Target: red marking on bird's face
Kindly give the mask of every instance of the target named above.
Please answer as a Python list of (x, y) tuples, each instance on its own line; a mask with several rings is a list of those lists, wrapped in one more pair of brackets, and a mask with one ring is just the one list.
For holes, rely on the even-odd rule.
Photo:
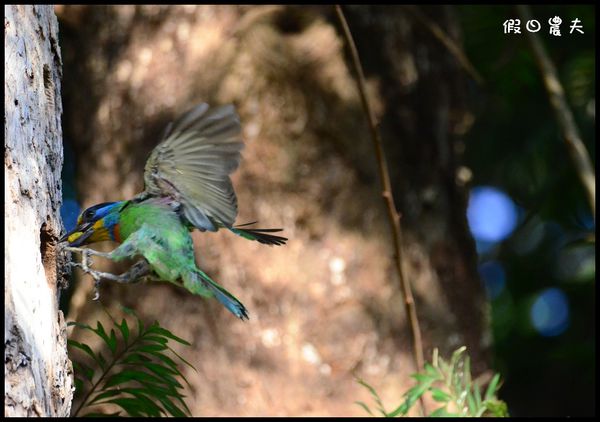
[(120, 224), (116, 223), (118, 224), (115, 224), (113, 230), (114, 236), (114, 240), (117, 242), (121, 243), (120, 228)]

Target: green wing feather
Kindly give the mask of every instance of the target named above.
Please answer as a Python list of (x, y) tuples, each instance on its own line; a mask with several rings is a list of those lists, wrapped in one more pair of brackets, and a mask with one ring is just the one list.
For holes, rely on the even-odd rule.
[(203, 103), (193, 108), (176, 121), (168, 126), (162, 141), (153, 151), (146, 163), (144, 177), (146, 194), (171, 197), (181, 204), (183, 214), (191, 224), (202, 230), (217, 231), (220, 224), (231, 228), (237, 216), (237, 199), (229, 175), (239, 166), (243, 144), (241, 138), (241, 127), (238, 115), (232, 105), (211, 108)]

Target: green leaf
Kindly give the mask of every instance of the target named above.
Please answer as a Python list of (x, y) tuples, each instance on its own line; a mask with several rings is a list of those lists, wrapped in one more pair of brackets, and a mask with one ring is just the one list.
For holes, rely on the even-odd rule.
[(192, 365), (188, 362), (181, 356), (171, 348), (169, 346), (168, 348), (169, 350), (182, 361), (195, 371), (197, 372), (194, 366)]
[(433, 388), (431, 389), (432, 397), (433, 399), (438, 402), (447, 402), (451, 400), (452, 396), (446, 392), (438, 388)]
[(140, 344), (131, 349), (132, 351), (149, 353), (153, 351), (160, 351), (168, 349), (168, 346), (163, 345), (159, 344)]
[(448, 373), (450, 369), (449, 366), (442, 357), (438, 357), (438, 369), (440, 373), (444, 376)]
[(80, 378), (74, 377), (75, 391), (75, 393), (76, 395), (80, 393), (83, 389), (83, 382)]
[(446, 406), (443, 406), (433, 411), (429, 416), (432, 417), (454, 417), (459, 416), (459, 415), (451, 413), (447, 411)]
[(438, 368), (435, 367), (428, 363), (425, 363), (424, 366), (425, 371), (428, 376), (435, 379), (442, 379), (442, 376)]
[(164, 337), (166, 337), (184, 345), (191, 346), (191, 344), (185, 340), (184, 340), (170, 332), (170, 331), (159, 326), (153, 326), (148, 329), (148, 332), (150, 332), (161, 335)]
[(374, 416), (370, 409), (364, 402), (360, 401), (355, 401), (354, 403), (360, 406), (368, 413), (372, 416)]
[(357, 379), (358, 383), (362, 385), (369, 390), (370, 393), (374, 399), (378, 407), (379, 412), (386, 416), (386, 413), (382, 402), (378, 394), (374, 388), (363, 380), (361, 379)]
[(436, 380), (435, 379), (435, 378), (430, 376), (430, 375), (420, 373), (417, 373), (409, 375), (420, 383), (424, 383), (428, 382)]
[(466, 350), (467, 349), (466, 346), (461, 346), (461, 347), (454, 351), (452, 355), (450, 365), (455, 366), (459, 360), (461, 356)]
[(140, 363), (134, 362), (131, 364), (139, 365), (148, 370), (154, 373), (163, 383), (175, 386), (179, 388), (183, 388), (183, 386), (172, 376), (173, 372), (171, 369), (155, 363), (150, 362), (146, 362)]
[(139, 337), (143, 336), (144, 330), (144, 324), (142, 320), (136, 315), (135, 316), (137, 320), (138, 326), (138, 337)]
[(127, 345), (130, 333), (128, 325), (126, 320), (123, 317), (121, 324), (117, 326), (120, 330), (124, 340), (125, 344)]
[(131, 416), (143, 416), (143, 412), (144, 410), (142, 405), (140, 401), (134, 398), (124, 397), (120, 397), (97, 403), (100, 404), (111, 403), (120, 406), (126, 412)]
[(158, 363), (148, 362), (144, 365), (144, 366), (151, 371), (157, 374), (158, 375), (171, 377), (173, 375), (177, 375), (177, 372), (168, 367)]
[(462, 346), (454, 352), (451, 358), (446, 376), (447, 377), (446, 384), (448, 387), (452, 386), (456, 387), (456, 380), (455, 373), (458, 361), (462, 353), (466, 350), (466, 346)]
[(88, 405), (94, 404), (98, 401), (103, 400), (103, 399), (113, 397), (120, 394), (122, 390), (116, 389), (108, 389), (110, 390), (105, 390), (100, 392), (89, 401)]
[(478, 408), (477, 407), (475, 400), (472, 393), (471, 392), (467, 390), (466, 401), (467, 399), (467, 404), (470, 416), (475, 416), (477, 413)]
[(94, 379), (95, 372), (92, 368), (83, 363), (72, 360), (73, 367), (76, 372), (84, 376), (84, 377), (88, 382), (92, 383), (93, 377)]
[(470, 364), (470, 358), (469, 356), (465, 356), (464, 361), (463, 373), (463, 377), (465, 389), (470, 390), (472, 381), (471, 377)]
[[(400, 414), (405, 415), (419, 398), (427, 391), (436, 380), (426, 376), (421, 377), (423, 380), (418, 384), (410, 389), (405, 395), (406, 400), (396, 409), (387, 415), (391, 417), (394, 417)], [(421, 374), (414, 374), (417, 375), (423, 375)]]
[(137, 318), (135, 311), (130, 308), (126, 307), (122, 305), (120, 305), (121, 308), (124, 313), (128, 314)]
[(180, 395), (176, 396), (173, 397), (176, 399), (177, 399), (178, 403), (179, 401), (187, 413), (191, 415), (191, 411), (190, 410), (183, 399), (186, 396)]
[(406, 415), (412, 405), (407, 402), (409, 401), (405, 401), (393, 411), (387, 414), (388, 417), (395, 417), (399, 415)]
[(89, 413), (82, 416), (85, 417), (117, 417), (121, 415), (121, 412), (108, 413), (96, 412), (91, 412), (93, 413)]
[(500, 400), (492, 400), (484, 402), (490, 416), (499, 417), (509, 417), (508, 409), (506, 403)]
[[(177, 369), (177, 364), (173, 367), (167, 366), (157, 362), (152, 362), (150, 358), (141, 353), (135, 353), (125, 357), (120, 364), (124, 364), (139, 365), (159, 375), (167, 375), (169, 379), (163, 379), (163, 381), (174, 385), (181, 386), (171, 375), (177, 376), (181, 377), (191, 388), (191, 385), (183, 374)], [(168, 359), (165, 355), (164, 357)]]
[(97, 320), (97, 328), (93, 330), (97, 335), (103, 339), (110, 349), (113, 355), (115, 355), (116, 349), (116, 337), (114, 332), (115, 331), (111, 329), (111, 336), (109, 337), (106, 332), (101, 322)]
[(484, 396), (484, 401), (486, 401), (490, 400), (494, 397), (496, 390), (496, 388), (500, 379), (500, 374), (495, 374), (487, 388), (486, 392)]
[[(172, 370), (174, 375), (180, 376), (191, 389), (191, 385), (183, 374), (178, 368), (177, 364), (171, 359), (167, 356), (159, 352), (151, 352), (150, 355), (156, 357), (166, 364)], [(150, 359), (141, 353), (139, 355), (145, 359)]]
[(83, 352), (89, 356), (103, 369), (105, 368), (105, 364), (106, 362), (98, 357), (87, 344), (85, 344), (78, 342), (77, 341), (68, 339), (67, 341), (67, 345), (71, 347), (76, 348), (83, 351)]
[(118, 364), (138, 364), (143, 365), (148, 362), (151, 362), (152, 360), (144, 354), (136, 352), (134, 352), (129, 354), (125, 357)]
[(409, 402), (409, 408), (424, 394), (425, 394), (430, 387), (433, 382), (433, 379), (429, 382), (420, 384), (410, 389), (407, 395), (407, 402)]
[(486, 411), (488, 409), (484, 406), (480, 407), (477, 412), (474, 416), (477, 417), (482, 417)]
[(169, 384), (164, 384), (142, 381), (141, 383), (153, 396), (157, 398), (166, 397), (172, 397), (183, 402), (183, 392), (179, 388)]
[(164, 337), (145, 335), (139, 340), (146, 342), (144, 341), (152, 342), (160, 344), (164, 344), (163, 345), (168, 343), (168, 339)]
[(459, 393), (458, 396), (455, 401), (458, 408), (463, 409), (464, 407), (465, 402), (467, 398), (467, 390), (457, 389), (455, 393)]
[(128, 369), (112, 375), (105, 383), (104, 388), (112, 387), (116, 385), (123, 384), (131, 381), (146, 382), (156, 383), (161, 384), (162, 380), (154, 376), (142, 371)]
[(166, 397), (163, 397), (159, 399), (161, 403), (169, 413), (173, 416), (185, 417), (186, 413), (180, 409), (171, 401)]
[(155, 384), (151, 383), (143, 382), (144, 387), (150, 392), (151, 392), (154, 397), (172, 397), (178, 400), (183, 406), (187, 408), (183, 399), (184, 396), (174, 387), (170, 385), (160, 384)]
[[(148, 390), (139, 388), (128, 388), (126, 389), (122, 389), (123, 393), (129, 394), (135, 397), (140, 402), (143, 412), (148, 416), (161, 416), (161, 413), (164, 413), (163, 409), (159, 406), (150, 398), (146, 394)], [(159, 401), (159, 397), (154, 397), (155, 400)]]
[(476, 382), (473, 387), (474, 396), (476, 404), (476, 406), (479, 410), (482, 406), (482, 404), (481, 393), (480, 388), (477, 382)]
[(102, 354), (103, 353), (98, 353), (98, 359), (100, 367), (104, 370), (105, 367), (107, 363), (106, 360)]
[(114, 330), (115, 329), (111, 329), (110, 337), (109, 341), (110, 340), (109, 346), (113, 355), (116, 353), (117, 345), (117, 341), (116, 334)]
[(171, 358), (164, 354), (157, 351), (147, 352), (151, 355), (156, 357), (172, 368), (175, 369), (177, 368), (177, 364)]

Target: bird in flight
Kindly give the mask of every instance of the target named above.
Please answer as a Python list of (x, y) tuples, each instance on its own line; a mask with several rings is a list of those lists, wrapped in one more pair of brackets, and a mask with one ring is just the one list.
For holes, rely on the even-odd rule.
[[(213, 108), (202, 102), (167, 126), (161, 142), (151, 153), (146, 163), (144, 173), (145, 190), (129, 200), (101, 203), (88, 208), (80, 214), (75, 228), (60, 239), (65, 250), (82, 253), (81, 263), (71, 263), (96, 279), (96, 289), (103, 278), (123, 283), (135, 282), (142, 279), (167, 281), (183, 287), (195, 294), (215, 298), (239, 319), (248, 319), (248, 311), (240, 301), (196, 266), (191, 231), (195, 229), (214, 232), (224, 228), (246, 239), (269, 245), (284, 245), (288, 239), (276, 234), (283, 229), (262, 229), (248, 227), (256, 223), (234, 225), (238, 210), (236, 195), (229, 175), (239, 166), (243, 145), (239, 118), (232, 104)], [(127, 258), (142, 257), (127, 272), (117, 275), (90, 269), (92, 255), (105, 257), (116, 262)], [(105, 253), (80, 246), (107, 240), (121, 244), (112, 251)]]

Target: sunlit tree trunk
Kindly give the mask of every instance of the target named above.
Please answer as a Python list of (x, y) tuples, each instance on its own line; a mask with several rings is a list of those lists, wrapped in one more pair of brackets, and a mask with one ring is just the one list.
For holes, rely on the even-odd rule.
[(61, 199), (61, 173), (63, 158), (61, 120), (62, 107), (60, 93), (61, 58), (58, 43), (58, 25), (52, 6), (5, 6), (5, 267), (5, 416), (69, 416), (73, 396), (71, 363), (67, 357), (65, 320), (57, 307), (62, 276), (57, 272), (55, 244), (62, 227), (59, 211)]

